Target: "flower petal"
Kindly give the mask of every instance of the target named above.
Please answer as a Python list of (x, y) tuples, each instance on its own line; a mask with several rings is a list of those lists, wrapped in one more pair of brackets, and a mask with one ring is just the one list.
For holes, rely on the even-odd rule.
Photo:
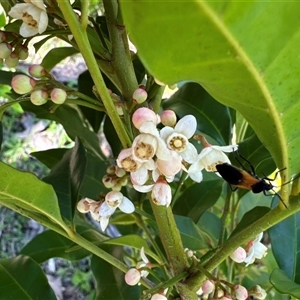
[(133, 204), (128, 198), (124, 196), (123, 199), (123, 200), (119, 206), (119, 209), (125, 213), (131, 213), (135, 211), (135, 208)]
[(105, 231), (106, 227), (107, 227), (109, 222), (109, 218), (107, 217), (102, 217), (100, 220), (100, 226), (102, 231)]
[(153, 184), (151, 185), (141, 185), (143, 186), (137, 185), (133, 185), (133, 186), (135, 190), (140, 192), (142, 193), (146, 193), (152, 190), (152, 189), (154, 185)]
[(117, 207), (113, 207), (109, 206), (106, 202), (103, 202), (101, 206), (100, 205), (99, 214), (100, 216), (106, 218), (104, 217), (108, 217), (108, 218), (115, 212), (116, 208)]
[(183, 159), (184, 160), (190, 164), (194, 163), (197, 159), (198, 155), (197, 150), (193, 144), (189, 143), (188, 143), (185, 151), (181, 153), (181, 155)]
[(176, 125), (174, 130), (184, 135), (189, 139), (193, 136), (197, 128), (197, 122), (196, 118), (192, 115), (186, 115), (186, 116), (179, 120)]

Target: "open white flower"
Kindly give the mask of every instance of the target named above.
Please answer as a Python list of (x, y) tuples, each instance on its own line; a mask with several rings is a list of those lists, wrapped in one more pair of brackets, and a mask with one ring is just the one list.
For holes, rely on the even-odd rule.
[(44, 32), (47, 28), (48, 24), (48, 18), (44, 4), (43, 0), (24, 0), (28, 3), (19, 3), (12, 7), (8, 14), (15, 19), (21, 19), (23, 22), (20, 28), (20, 35), (24, 37), (29, 37), (33, 36), (38, 33), (40, 34)]
[(187, 115), (178, 121), (174, 128), (167, 126), (161, 129), (160, 134), (161, 138), (165, 141), (169, 149), (176, 151), (186, 162), (191, 163), (195, 162), (197, 159), (197, 151), (194, 145), (188, 141), (195, 133), (197, 126), (197, 122), (195, 117), (191, 115)]
[(263, 244), (259, 241), (262, 239), (263, 235), (262, 231), (261, 233), (257, 235), (255, 239), (250, 241), (247, 245), (246, 249), (247, 255), (246, 259), (244, 261), (246, 264), (246, 266), (253, 263), (257, 257), (257, 259), (262, 259), (267, 254), (267, 250), (268, 248)]

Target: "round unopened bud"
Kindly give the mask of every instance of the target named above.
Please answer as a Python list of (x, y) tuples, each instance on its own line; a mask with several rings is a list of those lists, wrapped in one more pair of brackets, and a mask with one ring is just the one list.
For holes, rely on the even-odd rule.
[(140, 104), (146, 101), (148, 95), (146, 91), (144, 89), (140, 88), (136, 89), (138, 90), (135, 90), (132, 97), (134, 102)]
[(11, 85), (14, 91), (19, 94), (24, 94), (28, 93), (32, 91), (36, 83), (34, 79), (25, 75), (20, 74), (15, 76), (14, 76), (12, 80)]
[(168, 183), (164, 180), (158, 180), (154, 185), (151, 194), (151, 198), (152, 200), (155, 204), (164, 206), (168, 207), (170, 204), (172, 199), (172, 195), (171, 188)]
[(6, 43), (0, 43), (0, 58), (4, 58), (3, 59), (8, 57), (12, 52), (12, 46), (10, 44)]
[(27, 59), (29, 55), (28, 48), (26, 46), (22, 45), (19, 48), (18, 55), (20, 60), (25, 60)]
[(43, 66), (39, 65), (31, 65), (28, 69), (29, 74), (34, 77), (37, 78), (41, 78), (48, 74), (48, 73)]
[(4, 31), (0, 31), (0, 43), (4, 42), (6, 39), (6, 35)]
[(52, 101), (57, 104), (63, 104), (67, 98), (67, 93), (63, 90), (59, 88), (54, 88), (52, 91), (50, 96)]
[(167, 297), (164, 295), (160, 294), (156, 293), (158, 294), (154, 294), (151, 298), (151, 300), (167, 300)]
[(140, 280), (141, 276), (140, 272), (136, 269), (134, 268), (132, 268), (128, 270), (125, 275), (125, 280), (128, 285), (133, 286), (137, 284)]
[(229, 295), (227, 294), (222, 297), (220, 298), (216, 298), (219, 300), (232, 300), (232, 297)]
[(247, 254), (245, 250), (245, 249), (241, 248), (243, 247), (238, 247), (230, 256), (230, 258), (234, 261), (238, 263), (243, 263), (246, 258)]
[(86, 213), (90, 211), (90, 207), (91, 203), (97, 202), (93, 200), (88, 198), (83, 198), (85, 199), (81, 199), (77, 204), (77, 210), (82, 213)]
[(246, 288), (240, 285), (236, 285), (234, 288), (234, 293), (237, 300), (246, 300), (248, 297), (248, 292)]
[(126, 171), (124, 169), (120, 168), (117, 166), (116, 165), (115, 172), (116, 176), (118, 177), (122, 177), (126, 175)]
[(17, 66), (19, 62), (19, 58), (17, 53), (13, 52), (6, 58), (5, 59), (5, 63), (9, 68), (13, 68)]
[(138, 108), (134, 113), (132, 117), (132, 121), (134, 125), (138, 130), (142, 124), (149, 121), (154, 123), (157, 124), (159, 119), (157, 115), (150, 109), (145, 107), (140, 107), (142, 108)]
[(39, 106), (45, 104), (47, 101), (49, 96), (47, 92), (43, 90), (36, 90), (32, 92), (30, 96), (30, 99), (33, 104)]
[(202, 285), (201, 287), (203, 292), (203, 293), (208, 294), (212, 293), (215, 288), (215, 285), (213, 281), (211, 280), (205, 280)]
[(115, 181), (112, 176), (108, 175), (104, 175), (102, 179), (102, 183), (103, 183), (105, 187), (110, 189), (111, 188), (115, 185)]
[(177, 119), (175, 112), (172, 110), (164, 110), (160, 116), (161, 120), (161, 123), (165, 126), (169, 126), (171, 127), (175, 126)]

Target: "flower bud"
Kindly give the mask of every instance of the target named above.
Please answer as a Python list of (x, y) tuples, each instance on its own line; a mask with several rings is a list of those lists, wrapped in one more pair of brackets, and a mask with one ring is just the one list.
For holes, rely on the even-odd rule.
[(12, 46), (10, 44), (6, 43), (0, 43), (0, 58), (4, 58), (3, 59), (8, 57), (12, 52)]
[(230, 256), (230, 258), (234, 261), (238, 263), (240, 263), (244, 262), (245, 259), (247, 255), (246, 251), (242, 247), (238, 247)]
[(169, 206), (171, 202), (172, 198), (172, 195), (171, 188), (165, 180), (158, 180), (154, 185), (151, 194), (151, 198), (154, 203), (158, 205)]
[(102, 182), (106, 188), (110, 189), (111, 188), (115, 185), (115, 181), (112, 176), (108, 175), (104, 175), (102, 179)]
[(116, 166), (114, 165), (109, 165), (111, 166), (107, 167), (106, 172), (108, 175), (115, 175)]
[(151, 300), (167, 300), (167, 297), (164, 295), (156, 293), (157, 294), (154, 294), (151, 298)]
[(249, 296), (250, 295), (253, 296), (258, 299), (261, 300), (265, 299), (267, 295), (266, 291), (263, 289), (258, 285), (254, 286), (248, 291)]
[(39, 106), (45, 104), (47, 101), (49, 96), (47, 92), (43, 90), (36, 90), (32, 92), (30, 96), (30, 99), (33, 104)]
[(54, 88), (51, 93), (50, 96), (52, 101), (57, 104), (63, 104), (67, 98), (67, 93), (63, 90), (59, 88)]
[(41, 78), (48, 74), (48, 73), (43, 66), (39, 65), (31, 65), (28, 69), (29, 74), (34, 77), (37, 78)]
[(175, 112), (172, 110), (164, 110), (160, 116), (161, 120), (161, 121), (164, 126), (168, 126), (172, 127), (175, 126), (177, 119)]
[(34, 79), (25, 75), (20, 74), (13, 77), (11, 85), (14, 91), (19, 94), (24, 94), (28, 93), (32, 91), (36, 83)]
[(132, 121), (134, 125), (138, 130), (142, 124), (146, 122), (150, 121), (156, 124), (158, 124), (159, 119), (155, 113), (150, 109), (145, 107), (144, 107), (137, 109), (134, 113), (132, 117)]
[(18, 54), (17, 54), (13, 52), (6, 58), (5, 59), (5, 63), (9, 68), (13, 68), (17, 66), (19, 62), (19, 59)]
[(125, 275), (125, 280), (128, 285), (133, 286), (137, 284), (140, 280), (141, 276), (140, 272), (136, 269), (134, 268), (132, 268), (128, 270)]
[(236, 285), (234, 288), (234, 293), (237, 300), (246, 300), (248, 297), (248, 292), (246, 288), (240, 285)]
[(117, 166), (116, 165), (115, 171), (115, 175), (120, 178), (126, 175), (126, 171), (124, 169), (120, 168)]
[(97, 202), (93, 200), (88, 198), (83, 198), (85, 199), (81, 199), (77, 204), (77, 210), (82, 213), (86, 213), (90, 211), (90, 207), (91, 203), (95, 202)]
[(215, 285), (213, 281), (211, 280), (205, 280), (202, 285), (201, 287), (204, 294), (209, 294), (213, 292), (215, 288)]
[(26, 60), (28, 57), (29, 56), (28, 49), (26, 46), (22, 45), (19, 48), (18, 55), (20, 60)]
[(134, 102), (140, 104), (146, 101), (148, 95), (146, 91), (144, 89), (140, 88), (136, 89), (138, 90), (135, 90), (132, 97)]

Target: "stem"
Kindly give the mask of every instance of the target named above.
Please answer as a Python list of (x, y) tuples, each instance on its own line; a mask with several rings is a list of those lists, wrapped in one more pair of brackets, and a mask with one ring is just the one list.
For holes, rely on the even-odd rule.
[(59, 1), (60, 7), (65, 19), (69, 26), (75, 39), (80, 51), (84, 58), (94, 83), (106, 109), (106, 111), (111, 120), (124, 148), (128, 148), (131, 144), (131, 141), (121, 120), (118, 114), (115, 106), (109, 94), (106, 86), (100, 71), (89, 42), (86, 31), (82, 27), (75, 14), (69, 2), (70, 1)]
[(104, 5), (109, 33), (112, 46), (112, 58), (111, 62), (114, 69), (120, 82), (121, 86), (121, 90), (126, 102), (130, 105), (132, 101), (132, 97), (133, 93), (138, 87), (138, 85), (133, 66), (129, 49), (128, 42), (127, 34), (123, 22), (120, 18), (120, 9), (119, 4), (117, 0), (103, 0), (103, 5)]
[[(291, 197), (290, 205), (288, 209), (282, 209), (278, 206), (256, 221), (249, 227), (242, 230), (229, 239), (218, 249), (213, 257), (209, 260), (202, 266), (209, 272), (210, 272), (223, 262), (230, 254), (242, 244), (245, 243), (255, 236), (261, 232), (266, 230), (288, 217), (292, 215), (300, 210), (299, 196), (297, 197)], [(199, 288), (199, 284), (204, 280), (205, 276), (202, 272), (197, 272), (187, 280), (187, 284), (191, 290), (195, 290)]]

